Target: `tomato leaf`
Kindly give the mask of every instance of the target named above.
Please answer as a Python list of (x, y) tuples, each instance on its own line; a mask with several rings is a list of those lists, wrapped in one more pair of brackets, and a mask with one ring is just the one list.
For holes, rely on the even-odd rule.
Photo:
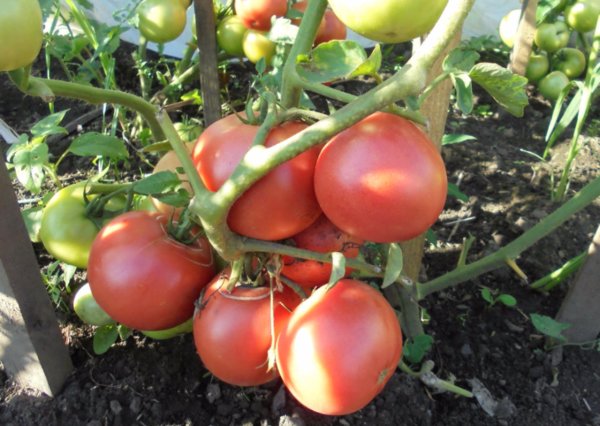
[(19, 147), (12, 158), (12, 162), (15, 167), (16, 176), (20, 183), (28, 190), (34, 194), (41, 192), (41, 188), (43, 184), (45, 176), (45, 168), (49, 162), (48, 150), (48, 146), (44, 143), (33, 145), (29, 144)]
[(465, 142), (473, 140), (477, 140), (477, 138), (471, 135), (463, 134), (444, 134), (441, 142), (442, 146), (451, 145)]
[(401, 274), (403, 267), (403, 254), (400, 245), (396, 243), (390, 243), (388, 253), (387, 260), (383, 282), (381, 287), (385, 288), (389, 286), (395, 282)]
[(471, 79), (468, 74), (464, 73), (458, 73), (456, 74), (452, 73), (451, 77), (456, 93), (456, 101), (457, 105), (461, 111), (465, 114), (470, 114), (473, 109), (473, 98), (472, 83)]
[(40, 242), (39, 236), (39, 232), (41, 227), (41, 221), (43, 210), (43, 206), (35, 206), (21, 211), (22, 216), (28, 232), (30, 240), (35, 243)]
[(420, 363), (423, 359), (426, 353), (431, 349), (434, 340), (432, 336), (426, 334), (416, 335), (413, 339), (408, 340), (405, 344), (403, 350), (403, 358), (410, 362), (415, 364)]
[(562, 335), (562, 331), (567, 329), (571, 327), (571, 324), (559, 322), (550, 317), (543, 315), (532, 313), (530, 316), (532, 323), (536, 330), (545, 335), (556, 339), (562, 342), (566, 341), (566, 338)]
[(88, 132), (74, 139), (68, 149), (68, 151), (75, 155), (82, 156), (102, 156), (110, 158), (114, 160), (124, 159), (128, 157), (129, 155), (123, 140), (113, 136), (101, 134), (96, 132)]
[(453, 73), (462, 72), (468, 73), (473, 67), (481, 56), (475, 51), (470, 49), (456, 48), (450, 52), (444, 60), (442, 67), (445, 72)]
[(508, 307), (513, 307), (517, 305), (517, 301), (516, 298), (511, 295), (507, 294), (502, 294), (498, 296), (497, 301), (501, 302), (503, 304)]
[(144, 195), (155, 195), (172, 190), (178, 187), (181, 182), (177, 174), (172, 171), (161, 171), (149, 175), (138, 181), (133, 185), (133, 189), (136, 193)]
[(376, 75), (379, 71), (381, 67), (382, 63), (382, 56), (380, 44), (376, 44), (370, 56), (361, 64), (353, 71), (346, 78), (354, 78), (363, 75), (372, 76)]
[(43, 138), (55, 134), (68, 134), (67, 130), (63, 127), (59, 126), (68, 111), (69, 110), (65, 110), (60, 112), (52, 114), (37, 122), (31, 129), (31, 134), (36, 137)]
[(93, 339), (93, 349), (95, 354), (100, 355), (106, 353), (111, 346), (116, 342), (119, 336), (119, 332), (117, 328), (114, 324), (108, 324), (110, 325), (101, 326), (96, 329)]
[(495, 302), (494, 298), (490, 289), (486, 287), (483, 287), (481, 290), (481, 297), (487, 302), (491, 305), (493, 305)]
[(524, 109), (528, 104), (528, 97), (526, 93), (525, 88), (528, 82), (527, 78), (515, 74), (500, 65), (492, 63), (479, 63), (473, 67), (469, 73), (470, 77), (493, 97), (499, 105), (516, 117), (522, 117), (524, 113)]
[(559, 13), (558, 8), (564, 0), (540, 0), (537, 6), (536, 11), (536, 23), (539, 24), (547, 20), (551, 16)]
[(314, 48), (309, 56), (298, 56), (297, 71), (300, 76), (311, 82), (322, 83), (332, 81), (350, 76), (356, 70), (364, 64), (368, 59), (365, 49), (356, 42), (347, 40), (345, 41), (334, 40), (321, 44)]
[(340, 280), (345, 276), (345, 266), (346, 260), (344, 256), (341, 252), (331, 252), (332, 260), (332, 269), (329, 280), (327, 284), (328, 291), (331, 288)]

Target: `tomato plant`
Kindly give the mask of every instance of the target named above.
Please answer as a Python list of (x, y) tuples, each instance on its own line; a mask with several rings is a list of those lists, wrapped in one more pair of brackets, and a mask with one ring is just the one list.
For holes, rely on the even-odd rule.
[(297, 307), (286, 326), (281, 331), (277, 344), (277, 366), (284, 383), (294, 397), (311, 410), (330, 415), (348, 414), (363, 408), (381, 391), (397, 367), (402, 351), (402, 335), (396, 314), (381, 293), (365, 283), (354, 280), (344, 279), (331, 288), (321, 287)]
[(294, 292), (285, 286), (281, 292), (275, 290), (273, 297), (273, 313), (271, 317), (271, 305), (270, 288), (246, 286), (237, 284), (230, 293), (225, 289), (229, 282), (229, 272), (225, 271), (215, 277), (204, 292), (201, 305), (195, 314), (193, 328), (195, 345), (199, 356), (208, 370), (221, 380), (234, 385), (243, 386), (254, 386), (266, 383), (277, 377), (277, 371), (273, 368), (269, 369), (268, 361), (269, 351), (276, 337), (287, 322), (294, 308), (300, 303), (300, 299)]
[[(101, 221), (92, 219), (88, 214), (85, 193), (85, 182), (80, 182), (63, 188), (54, 194), (43, 209), (40, 228), (40, 239), (47, 251), (56, 259), (81, 268), (87, 268), (89, 255), (92, 244), (100, 228)], [(125, 207), (124, 199), (112, 199), (105, 208), (116, 212)], [(89, 200), (95, 197), (89, 195)]]
[(140, 33), (149, 41), (157, 43), (165, 43), (174, 40), (181, 35), (185, 28), (187, 18), (186, 15), (186, 9), (182, 3), (178, 1), (164, 0), (143, 0), (139, 5), (137, 11), (138, 16)]
[(557, 21), (553, 23), (546, 22), (541, 24), (536, 30), (534, 36), (535, 44), (541, 49), (551, 53), (556, 51), (568, 45), (570, 34), (568, 26), (562, 21)]
[(232, 56), (243, 56), (244, 54), (243, 44), (244, 36), (247, 30), (247, 29), (241, 19), (238, 15), (231, 15), (224, 18), (219, 24), (217, 28), (216, 35), (217, 41), (220, 47), (228, 54)]
[(93, 297), (89, 283), (86, 283), (78, 289), (75, 293), (73, 301), (73, 309), (76, 314), (84, 323), (97, 326), (101, 326), (114, 323), (114, 320), (101, 308)]
[(246, 27), (250, 29), (265, 31), (271, 29), (271, 21), (272, 17), (280, 17), (285, 16), (287, 9), (287, 0), (235, 0), (234, 7), (236, 13), (240, 18)]
[(596, 27), (596, 23), (600, 14), (600, 3), (596, 0), (579, 0), (574, 3), (566, 7), (564, 13), (567, 23), (574, 29), (579, 32), (583, 33), (591, 31)]
[[(322, 215), (308, 228), (291, 238), (296, 247), (322, 253), (339, 252), (343, 253), (346, 258), (358, 257), (360, 245), (364, 242), (359, 238), (353, 237), (345, 233), (332, 224), (326, 216)], [(331, 272), (331, 264), (310, 260), (304, 260), (286, 256), (283, 260), (284, 265), (280, 273), (308, 290), (315, 286), (319, 286), (328, 282)], [(346, 274), (350, 274), (352, 270), (346, 267)]]
[[(322, 19), (317, 32), (314, 43), (316, 45), (333, 40), (345, 40), (347, 33), (346, 27), (339, 19), (331, 9), (327, 8)], [(292, 7), (298, 11), (302, 12), (306, 11), (307, 1), (301, 1), (294, 4)], [(294, 19), (292, 22), (299, 26), (301, 19)]]
[[(234, 203), (228, 215), (228, 224), (233, 231), (245, 236), (267, 240), (277, 240), (290, 237), (305, 229), (318, 217), (321, 212), (314, 193), (313, 178), (315, 165), (320, 147), (315, 147), (277, 167), (257, 182)], [(209, 191), (217, 191), (231, 174), (244, 155), (250, 148), (259, 126), (244, 124), (236, 115), (230, 115), (209, 126), (198, 139), (193, 152), (193, 158), (201, 178)], [(297, 122), (288, 122), (271, 130), (266, 140), (266, 147), (273, 146), (307, 127), (304, 123)]]
[(384, 0), (375, 2), (368, 0), (329, 0), (329, 4), (339, 19), (350, 29), (370, 39), (385, 43), (400, 43), (423, 35), (431, 30), (446, 6), (448, 0), (435, 0), (429, 1), (425, 8), (422, 2), (411, 0)]
[[(185, 190), (192, 195), (193, 193), (192, 189), (188, 181), (185, 173), (181, 173), (181, 164), (174, 151), (171, 150), (164, 154), (154, 166), (153, 173), (157, 173), (163, 171), (171, 171), (177, 174), (182, 183), (181, 184), (181, 188)], [(163, 202), (158, 199), (153, 197), (151, 200), (153, 205), (157, 211), (166, 215), (169, 217), (173, 214), (176, 218), (181, 214), (182, 208), (176, 207)], [(193, 146), (191, 143), (186, 145), (190, 153)]]
[(261, 59), (265, 60), (266, 64), (270, 64), (271, 61), (276, 51), (276, 44), (268, 38), (268, 34), (263, 31), (249, 29), (244, 34), (242, 42), (242, 49), (245, 55), (252, 63), (256, 63)]
[(569, 84), (569, 80), (567, 76), (561, 71), (552, 71), (540, 80), (538, 84), (538, 89), (541, 94), (547, 99), (551, 101), (556, 101), (561, 91)]
[(436, 148), (426, 135), (411, 122), (401, 117), (388, 113), (379, 112), (371, 115), (331, 139), (320, 153), (315, 170), (315, 190), (319, 204), (332, 223), (347, 233), (373, 242), (388, 242), (408, 240), (426, 231), (436, 220), (443, 208), (447, 193), (447, 181), (444, 163)]
[(104, 226), (94, 241), (90, 255), (88, 271), (88, 279), (94, 296), (99, 305), (116, 321), (130, 328), (142, 330), (163, 330), (181, 324), (193, 315), (194, 303), (203, 288), (215, 274), (214, 258), (208, 241), (204, 238), (197, 238), (192, 244), (186, 245), (175, 240), (167, 231), (168, 217), (156, 213), (140, 211), (126, 213), (116, 217)]
[(37, 56), (41, 48), (43, 39), (42, 26), (42, 13), (38, 0), (4, 0), (0, 12), (0, 71), (11, 71), (31, 64)]
[(579, 77), (584, 71), (586, 67), (586, 59), (584, 53), (578, 49), (574, 48), (566, 47), (558, 50), (552, 57), (552, 68), (555, 70), (561, 71), (570, 79)]

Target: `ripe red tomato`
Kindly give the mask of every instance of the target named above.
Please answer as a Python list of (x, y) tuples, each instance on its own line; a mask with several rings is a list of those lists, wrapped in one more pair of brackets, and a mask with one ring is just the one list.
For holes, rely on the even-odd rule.
[(351, 413), (364, 407), (381, 391), (397, 367), (402, 351), (402, 337), (399, 323), (394, 311), (379, 291), (360, 281), (346, 279), (339, 282), (330, 290), (325, 287), (319, 288), (296, 308), (286, 326), (281, 331), (277, 344), (277, 366), (284, 383), (295, 398), (309, 409), (328, 415), (342, 415)]
[(174, 240), (167, 232), (168, 216), (145, 211), (132, 211), (116, 217), (103, 227), (92, 245), (88, 268), (88, 278), (93, 295), (99, 305), (114, 319), (130, 328), (145, 330), (164, 330), (181, 324), (193, 315), (195, 301), (199, 296), (202, 289), (212, 278), (215, 274), (214, 258), (208, 240), (199, 237), (193, 245), (185, 245)]
[[(229, 213), (228, 224), (233, 231), (246, 236), (266, 240), (277, 240), (291, 237), (308, 227), (321, 213), (314, 193), (313, 182), (314, 168), (320, 147), (315, 147), (277, 167), (257, 182), (234, 203)], [(205, 130), (197, 141), (193, 151), (193, 158), (200, 176), (209, 191), (217, 191), (230, 175), (250, 147), (259, 127), (245, 124), (235, 115), (230, 115), (214, 123)], [(270, 147), (284, 140), (308, 126), (302, 122), (288, 122), (273, 129), (267, 137), (266, 146)]]
[[(353, 237), (343, 232), (330, 222), (323, 214), (309, 227), (292, 238), (296, 247), (323, 253), (342, 252), (346, 257), (351, 258), (358, 256), (360, 245), (364, 243), (362, 239)], [(331, 272), (331, 264), (285, 256), (283, 260), (284, 265), (281, 272), (285, 276), (309, 290), (316, 286), (322, 285), (328, 282)], [(352, 269), (346, 267), (346, 274), (350, 274)]]
[(280, 17), (285, 16), (287, 9), (287, 0), (235, 0), (234, 6), (236, 14), (240, 17), (244, 24), (249, 29), (253, 29), (265, 31), (271, 29), (271, 19), (273, 16)]
[[(345, 40), (347, 31), (346, 27), (337, 17), (333, 11), (329, 8), (327, 8), (317, 31), (314, 44), (316, 45), (333, 40)], [(301, 12), (305, 11), (308, 4), (306, 1), (301, 1), (291, 6), (295, 9)], [(292, 22), (297, 25), (299, 25), (302, 19), (293, 19)]]
[[(271, 325), (271, 312), (270, 289), (266, 287), (254, 287), (236, 286), (230, 294), (225, 290), (229, 277), (228, 269), (214, 278), (205, 291), (202, 301), (202, 306), (195, 314), (193, 327), (194, 339), (198, 354), (208, 370), (222, 381), (239, 386), (255, 386), (269, 382), (278, 376), (275, 368), (267, 371), (268, 351), (272, 344)], [(292, 310), (300, 303), (300, 299), (290, 288), (284, 287), (283, 292), (274, 291), (274, 308), (273, 313), (275, 337), (290, 319)]]
[(426, 231), (436, 220), (443, 208), (447, 193), (447, 179), (444, 163), (437, 149), (424, 133), (411, 122), (401, 117), (388, 113), (378, 112), (369, 116), (332, 138), (321, 151), (315, 170), (315, 190), (319, 203), (325, 214), (336, 226), (349, 234), (374, 242), (391, 242), (408, 240)]

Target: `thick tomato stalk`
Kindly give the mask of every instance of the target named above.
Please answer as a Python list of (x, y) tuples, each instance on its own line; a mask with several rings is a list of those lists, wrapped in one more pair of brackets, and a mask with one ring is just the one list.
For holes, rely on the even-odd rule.
[(370, 241), (384, 243), (411, 239), (426, 231), (437, 219), (443, 208), (447, 194), (447, 179), (444, 163), (435, 146), (419, 128), (407, 119), (388, 113), (378, 112), (369, 116), (332, 138), (324, 147), (319, 156), (315, 170), (315, 191), (320, 206), (327, 217), (339, 228), (347, 233)]
[[(321, 215), (312, 225), (290, 239), (296, 247), (322, 253), (341, 252), (346, 258), (355, 258), (359, 253), (359, 249), (364, 240), (352, 236), (342, 231), (330, 222), (325, 215)], [(331, 264), (312, 260), (307, 260), (284, 256), (281, 274), (302, 286), (306, 290), (310, 290), (314, 287), (322, 285), (328, 282), (332, 269)], [(352, 272), (352, 268), (346, 268), (346, 276)]]
[(172, 238), (167, 231), (168, 217), (157, 213), (140, 211), (126, 213), (115, 218), (104, 226), (95, 239), (91, 249), (88, 268), (88, 278), (92, 293), (98, 304), (116, 321), (130, 328), (142, 330), (162, 330), (177, 326), (192, 317), (195, 302), (202, 290), (215, 274), (214, 258), (208, 241), (204, 238), (199, 238), (189, 245), (181, 243)]
[[(273, 311), (271, 316), (270, 287), (253, 287), (236, 285), (231, 292), (227, 291), (230, 271), (227, 270), (215, 277), (205, 290), (201, 305), (194, 316), (193, 332), (197, 352), (206, 368), (219, 379), (230, 384), (241, 386), (255, 386), (266, 383), (278, 377), (276, 369), (268, 367), (269, 350), (281, 330), (288, 321), (292, 311), (300, 302), (299, 296), (285, 286), (282, 291), (273, 290)], [(274, 329), (275, 336), (271, 335)]]
[[(337, 17), (331, 9), (327, 8), (322, 19), (316, 34), (314, 44), (317, 45), (333, 40), (345, 40), (347, 33), (346, 27)], [(292, 7), (300, 12), (304, 12), (308, 4), (308, 1), (301, 1), (294, 4)], [(293, 19), (292, 21), (295, 25), (299, 25), (302, 19)]]
[[(234, 202), (228, 214), (227, 224), (234, 232), (246, 236), (266, 240), (279, 240), (293, 236), (306, 228), (317, 219), (321, 212), (315, 196), (313, 181), (315, 166), (320, 147), (315, 147), (278, 166), (256, 182)], [(214, 123), (206, 129), (198, 139), (193, 151), (193, 159), (202, 181), (209, 191), (217, 191), (231, 175), (238, 164), (250, 148), (259, 128), (258, 126), (245, 124), (235, 115), (230, 115)], [(298, 122), (287, 122), (271, 130), (265, 142), (266, 147), (272, 146), (305, 129), (308, 125)]]
[(393, 309), (377, 290), (360, 281), (343, 279), (332, 288), (320, 287), (296, 308), (286, 326), (280, 333), (277, 344), (277, 367), (285, 385), (297, 400), (311, 410), (328, 415), (345, 415), (363, 408), (381, 391), (394, 372), (400, 359), (402, 350), (402, 337), (399, 323)]

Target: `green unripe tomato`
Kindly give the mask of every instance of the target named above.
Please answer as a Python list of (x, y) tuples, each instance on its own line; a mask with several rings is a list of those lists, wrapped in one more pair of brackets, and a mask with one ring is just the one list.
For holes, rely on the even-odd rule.
[(579, 0), (572, 5), (567, 7), (564, 13), (567, 23), (574, 29), (579, 32), (583, 33), (591, 31), (595, 29), (597, 20), (600, 13), (600, 1), (596, 0)]
[(439, 18), (447, 4), (447, 0), (329, 0), (329, 5), (340, 20), (350, 29), (370, 39), (385, 43), (398, 43), (407, 41), (423, 35), (431, 30)]
[(276, 50), (276, 43), (269, 39), (266, 32), (263, 31), (248, 29), (244, 35), (243, 40), (243, 48), (244, 54), (252, 63), (256, 63), (263, 57), (268, 65), (269, 65)]
[(141, 34), (149, 41), (157, 43), (165, 43), (174, 40), (181, 35), (185, 28), (186, 22), (186, 9), (179, 0), (144, 0), (139, 5), (137, 11), (139, 22), (139, 29)]
[(525, 76), (531, 84), (536, 83), (547, 74), (550, 68), (550, 65), (548, 57), (545, 53), (541, 52), (539, 53), (532, 53), (529, 59), (529, 61), (526, 69)]
[(224, 18), (219, 24), (217, 28), (216, 35), (217, 43), (228, 55), (235, 56), (244, 56), (243, 43), (243, 39), (247, 30), (241, 19), (236, 15), (231, 15)]
[(568, 27), (565, 22), (559, 21), (552, 23), (542, 23), (536, 30), (534, 37), (535, 44), (541, 49), (551, 53), (556, 51), (563, 47), (567, 46), (570, 36), (570, 32)]
[(11, 71), (28, 65), (32, 63), (38, 55), (42, 45), (43, 36), (42, 27), (42, 14), (38, 0), (3, 0), (0, 4), (0, 72), (5, 71)]
[(174, 327), (167, 329), (163, 330), (151, 331), (140, 331), (145, 335), (153, 339), (158, 340), (164, 340), (176, 337), (177, 336), (193, 332), (193, 317), (188, 320)]
[(559, 71), (553, 71), (548, 74), (539, 81), (538, 85), (538, 89), (540, 93), (545, 98), (553, 102), (555, 102), (561, 92), (569, 83), (569, 79), (563, 72)]
[(569, 79), (577, 78), (583, 73), (586, 67), (586, 59), (583, 52), (575, 48), (565, 47), (557, 51), (552, 58), (552, 64), (554, 70), (562, 71)]
[(499, 26), (499, 34), (502, 41), (507, 47), (512, 48), (514, 45), (514, 40), (517, 33), (519, 23), (521, 14), (521, 9), (514, 9), (507, 13), (502, 19)]
[(76, 291), (73, 301), (73, 308), (76, 314), (84, 323), (96, 326), (102, 326), (115, 323), (115, 322), (97, 303), (91, 291), (89, 283), (86, 283)]

